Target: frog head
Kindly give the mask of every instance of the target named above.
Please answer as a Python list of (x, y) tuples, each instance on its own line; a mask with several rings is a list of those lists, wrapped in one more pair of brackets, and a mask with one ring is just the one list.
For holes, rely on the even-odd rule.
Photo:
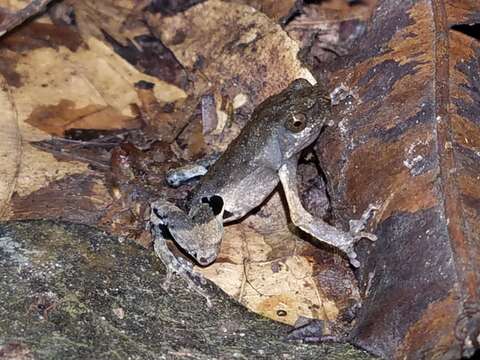
[(327, 90), (320, 85), (311, 85), (306, 79), (298, 79), (293, 82), (283, 92), (284, 103), (282, 105), (283, 110), (281, 114), (281, 118), (278, 125), (277, 134), (280, 150), (285, 160), (296, 154), (315, 141), (318, 137), (325, 123), (331, 117), (331, 102)]
[(327, 90), (319, 84), (311, 85), (306, 79), (296, 79), (285, 89), (281, 92), (269, 98), (257, 107), (252, 117), (258, 121), (252, 123), (257, 125), (261, 130), (261, 134), (267, 134), (270, 139), (263, 139), (265, 144), (273, 139), (279, 146), (279, 153), (284, 161), (298, 153), (313, 142), (318, 136), (324, 124), (331, 116), (331, 101)]

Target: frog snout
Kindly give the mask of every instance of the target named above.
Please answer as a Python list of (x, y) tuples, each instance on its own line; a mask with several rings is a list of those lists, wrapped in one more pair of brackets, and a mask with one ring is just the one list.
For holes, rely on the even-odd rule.
[(214, 262), (217, 256), (216, 253), (212, 254), (213, 255), (208, 256), (204, 254), (198, 255), (200, 256), (196, 256), (196, 258), (200, 265), (205, 266), (209, 265), (213, 262)]

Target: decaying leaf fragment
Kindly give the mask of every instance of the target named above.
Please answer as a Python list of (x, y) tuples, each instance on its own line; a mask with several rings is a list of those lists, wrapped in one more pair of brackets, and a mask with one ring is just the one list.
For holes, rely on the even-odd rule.
[(478, 22), (480, 18), (480, 4), (475, 1), (437, 1), (433, 0), (403, 1), (384, 0), (379, 3), (367, 33), (358, 45), (358, 51), (335, 68), (331, 81), (346, 101), (338, 107), (338, 124), (326, 133), (318, 147), (318, 151), (330, 184), (333, 209), (346, 220), (353, 217), (374, 200), (382, 205), (375, 218), (378, 240), (375, 245), (362, 244), (360, 283), (365, 299), (351, 337), (359, 345), (386, 358), (409, 359), (427, 358), (456, 359), (473, 354), (480, 345), (480, 102), (479, 88), (480, 56), (480, 41), (451, 28), (456, 24)]
[(114, 48), (115, 52), (137, 68), (141, 72), (184, 88), (188, 86), (187, 74), (180, 66), (169, 50), (156, 38), (152, 36), (143, 19), (145, 11), (153, 6), (152, 2), (148, 0), (136, 1), (129, 0), (115, 1), (88, 1), (66, 0), (57, 3), (50, 13), (53, 20), (57, 23), (64, 23), (66, 17), (69, 24), (73, 22), (70, 18), (74, 17), (75, 24), (82, 38), (88, 41), (92, 36), (106, 43)]
[(95, 37), (98, 39), (105, 39), (105, 34), (107, 34), (121, 44), (125, 46), (137, 36), (143, 35), (149, 33), (142, 20), (142, 15), (141, 10), (148, 4), (144, 1), (120, 0), (108, 0), (96, 1), (84, 0), (80, 1), (76, 0), (66, 0), (64, 3), (73, 7), (78, 28), (84, 39), (91, 37)]
[[(131, 105), (139, 102), (134, 84), (142, 80), (155, 84), (153, 92), (159, 101), (170, 102), (183, 98), (185, 94), (181, 89), (140, 73), (132, 66), (115, 54), (108, 46), (93, 38), (88, 42), (88, 46), (72, 46), (71, 35), (57, 38), (48, 32), (55, 32), (56, 26), (45, 25), (35, 34), (44, 38), (30, 41), (16, 40), (13, 34), (5, 39), (10, 49), (18, 51), (22, 56), (17, 57), (9, 73), (15, 73), (19, 80), (16, 87), (10, 87), (11, 101), (16, 110), (16, 117), (3, 117), (8, 122), (3, 129), (18, 127), (17, 141), (21, 144), (16, 161), (19, 170), (10, 172), (14, 177), (14, 187), (9, 190), (9, 195), (2, 199), (5, 209), (4, 218), (17, 219), (50, 217), (95, 224), (112, 201), (104, 174), (89, 169), (88, 164), (92, 163), (101, 168), (109, 167), (108, 159), (85, 159), (80, 152), (61, 153), (57, 151), (50, 154), (35, 147), (31, 143), (50, 140), (51, 134), (62, 139), (70, 130), (87, 129), (112, 131), (140, 127), (139, 121), (132, 112)], [(31, 38), (36, 35), (30, 31)], [(6, 137), (8, 132), (1, 132)], [(8, 143), (7, 139), (1, 143)]]

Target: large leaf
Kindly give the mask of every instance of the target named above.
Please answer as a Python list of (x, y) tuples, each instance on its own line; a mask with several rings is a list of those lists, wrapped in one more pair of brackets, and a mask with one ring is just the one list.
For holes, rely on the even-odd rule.
[(360, 260), (363, 264), (358, 273), (365, 300), (352, 334), (353, 341), (377, 354), (390, 358), (412, 358), (458, 359), (463, 355), (471, 355), (479, 346), (480, 314), (479, 308), (480, 270), (480, 55), (480, 41), (458, 30), (457, 24), (478, 22), (480, 18), (480, 4), (476, 1), (401, 1), (385, 0), (379, 4), (367, 33), (358, 46), (358, 51), (335, 68), (330, 80), (348, 100), (337, 107), (339, 126), (329, 129), (318, 148), (331, 186), (331, 194), (337, 214), (345, 220), (356, 215), (374, 201), (382, 204), (373, 222), (379, 239), (374, 246), (363, 242)]

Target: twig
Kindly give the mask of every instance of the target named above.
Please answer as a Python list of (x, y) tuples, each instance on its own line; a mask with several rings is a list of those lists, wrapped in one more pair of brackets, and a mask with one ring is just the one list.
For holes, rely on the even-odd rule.
[(47, 5), (53, 0), (33, 0), (29, 5), (13, 14), (7, 15), (0, 24), (0, 37), (4, 36), (8, 32), (14, 28), (21, 24), (33, 16), (38, 14), (46, 9)]

